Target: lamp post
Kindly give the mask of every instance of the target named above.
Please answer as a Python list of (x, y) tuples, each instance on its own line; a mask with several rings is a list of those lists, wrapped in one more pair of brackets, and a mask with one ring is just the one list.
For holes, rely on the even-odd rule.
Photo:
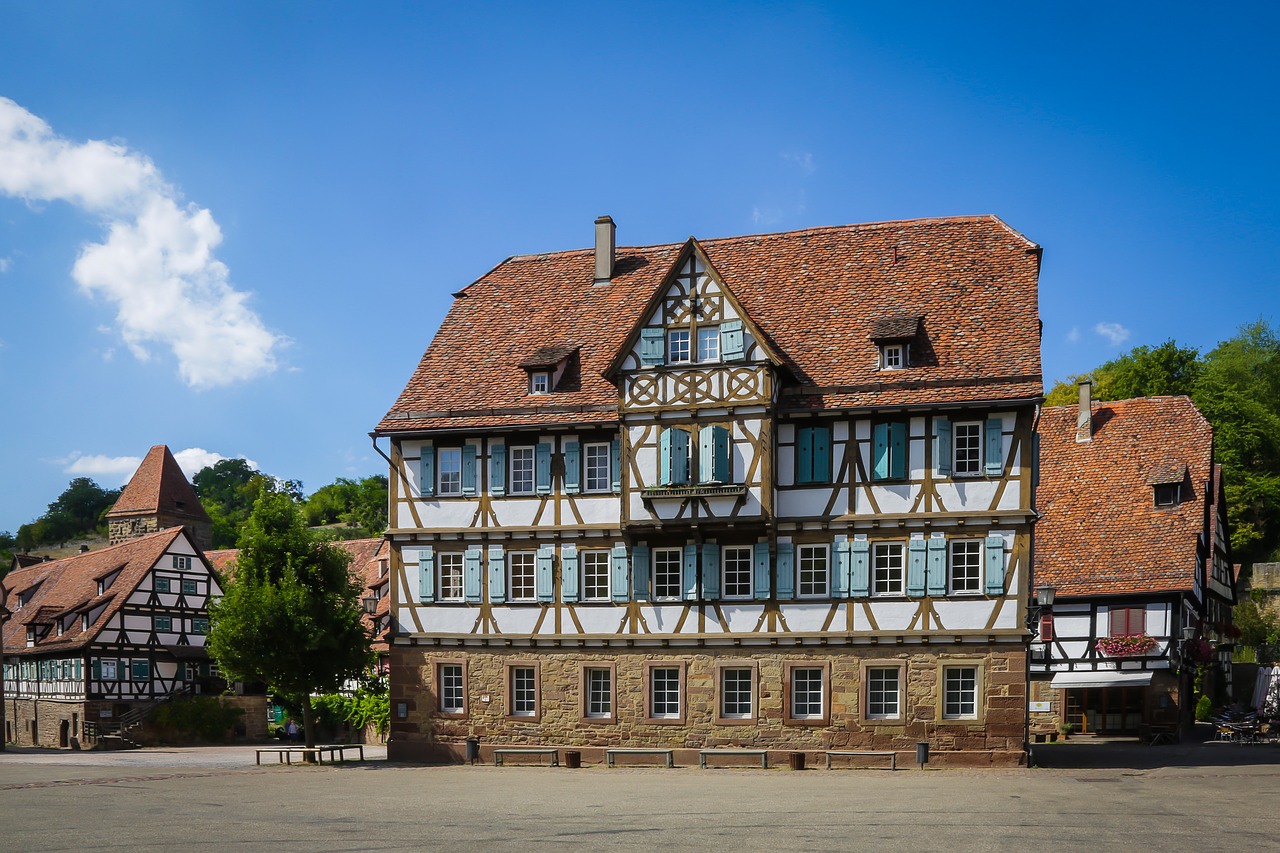
[(1031, 761), (1030, 729), (1031, 711), (1032, 657), (1037, 648), (1040, 653), (1040, 661), (1047, 670), (1051, 657), (1048, 644), (1040, 637), (1042, 616), (1050, 611), (1056, 596), (1056, 588), (1048, 584), (1042, 584), (1034, 589), (1034, 604), (1028, 607), (1027, 620), (1028, 637), (1025, 672), (1027, 694), (1024, 698), (1026, 711), (1024, 717), (1024, 750)]
[(1194, 705), (1192, 701), (1195, 661), (1194, 656), (1190, 654), (1190, 645), (1194, 640), (1197, 628), (1193, 626), (1184, 626), (1181, 630), (1181, 639), (1178, 645), (1178, 655), (1180, 659), (1180, 668), (1178, 681), (1179, 693), (1179, 731), (1178, 735), (1180, 740), (1190, 736), (1194, 725)]

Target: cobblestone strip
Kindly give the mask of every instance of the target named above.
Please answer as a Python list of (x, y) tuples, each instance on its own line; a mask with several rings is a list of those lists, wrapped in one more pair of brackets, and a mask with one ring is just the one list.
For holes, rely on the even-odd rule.
[(0, 784), (0, 790), (9, 790), (87, 785), (107, 785), (125, 783), (159, 781), (188, 778), (200, 778), (239, 775), (252, 775), (265, 774), (267, 770), (234, 770), (194, 773), (175, 773), (138, 776), (129, 776), (105, 778), (96, 778), (5, 784)]

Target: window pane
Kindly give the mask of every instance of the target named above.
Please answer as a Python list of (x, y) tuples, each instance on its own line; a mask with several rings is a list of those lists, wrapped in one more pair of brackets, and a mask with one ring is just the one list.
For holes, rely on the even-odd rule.
[(668, 333), (668, 363), (686, 363), (690, 361), (690, 332), (686, 330), (673, 330)]
[(722, 595), (726, 598), (749, 598), (752, 594), (752, 552), (750, 547), (730, 547), (723, 550), (723, 564)]
[(681, 574), (682, 554), (680, 549), (660, 549), (654, 552), (654, 598), (659, 599), (672, 599), (679, 598), (681, 591)]
[(804, 597), (822, 597), (828, 595), (828, 580), (829, 576), (828, 553), (826, 546), (811, 546), (800, 546), (798, 558), (799, 562), (799, 596)]
[(462, 667), (461, 665), (440, 665), (440, 677), (439, 698), (441, 711), (447, 713), (462, 713), (464, 709)]
[(512, 714), (516, 716), (534, 716), (536, 711), (535, 674), (533, 667), (512, 667), (511, 675)]
[(879, 595), (894, 595), (903, 593), (903, 543), (877, 543), (874, 547), (873, 582), (873, 593)]
[(583, 601), (610, 601), (610, 556), (608, 551), (589, 551), (582, 553), (582, 570), (583, 574), (582, 597)]
[(981, 593), (982, 543), (977, 540), (953, 542), (951, 546), (951, 592), (956, 593)]
[(612, 674), (609, 669), (593, 668), (587, 670), (587, 699), (586, 716), (593, 718), (606, 718), (612, 716)]
[(463, 585), (463, 555), (459, 553), (443, 553), (438, 556), (439, 573), (440, 599), (444, 601), (462, 601), (464, 596)]
[(900, 715), (899, 700), (899, 682), (900, 670), (896, 668), (872, 668), (867, 670), (867, 718), (896, 718)]
[(881, 350), (882, 356), (882, 369), (901, 369), (904, 365), (903, 346), (894, 344), (896, 345), (884, 345)]
[(509, 560), (510, 571), (509, 596), (511, 601), (534, 601), (536, 596), (535, 583), (535, 554), (530, 553), (514, 553), (510, 555)]
[(198, 590), (197, 582), (194, 580), (183, 579), (181, 582), (181, 586), (182, 594), (187, 595), (193, 595), (197, 594)]
[(587, 444), (586, 449), (586, 491), (607, 491), (611, 489), (610, 463), (611, 459), (611, 449), (609, 444)]
[(945, 685), (944, 718), (976, 718), (976, 667), (956, 667), (945, 669)]
[(510, 464), (511, 468), (510, 477), (509, 494), (528, 494), (534, 492), (535, 462), (535, 452), (533, 447), (512, 447), (510, 451)]
[(752, 714), (752, 670), (748, 668), (721, 669), (722, 716), (728, 718), (749, 718)]
[(807, 719), (823, 717), (823, 679), (824, 671), (820, 668), (796, 668), (791, 670), (791, 715), (793, 719)]
[(672, 718), (680, 716), (680, 703), (679, 672), (678, 668), (655, 668), (650, 670), (651, 692), (651, 715), (656, 718)]
[(701, 328), (698, 332), (698, 361), (703, 362), (711, 362), (718, 361), (720, 357), (720, 336), (719, 327)]
[(958, 475), (976, 475), (982, 473), (981, 453), (982, 449), (982, 423), (963, 423), (954, 425), (953, 434), (953, 474)]
[(461, 448), (444, 448), (438, 450), (437, 457), (438, 476), (439, 480), (438, 489), (438, 495), (452, 495), (461, 494)]

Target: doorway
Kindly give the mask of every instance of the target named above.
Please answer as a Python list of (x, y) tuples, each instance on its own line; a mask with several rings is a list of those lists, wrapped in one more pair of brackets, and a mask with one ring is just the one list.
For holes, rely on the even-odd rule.
[(1147, 687), (1098, 687), (1067, 689), (1066, 694), (1066, 722), (1074, 726), (1077, 732), (1110, 735), (1136, 735), (1144, 722)]
[(69, 748), (69, 739), (70, 725), (69, 721), (64, 718), (59, 722), (59, 748)]

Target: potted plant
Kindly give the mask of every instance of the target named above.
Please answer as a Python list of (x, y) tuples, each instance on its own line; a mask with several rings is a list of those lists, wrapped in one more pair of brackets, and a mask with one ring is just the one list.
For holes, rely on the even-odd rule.
[(1073, 723), (1063, 723), (1057, 727), (1062, 736), (1063, 740), (1069, 740), (1071, 735), (1075, 730)]
[(1145, 634), (1134, 634), (1099, 638), (1096, 642), (1096, 648), (1102, 654), (1108, 657), (1137, 657), (1145, 655), (1157, 647), (1157, 643), (1155, 639)]

